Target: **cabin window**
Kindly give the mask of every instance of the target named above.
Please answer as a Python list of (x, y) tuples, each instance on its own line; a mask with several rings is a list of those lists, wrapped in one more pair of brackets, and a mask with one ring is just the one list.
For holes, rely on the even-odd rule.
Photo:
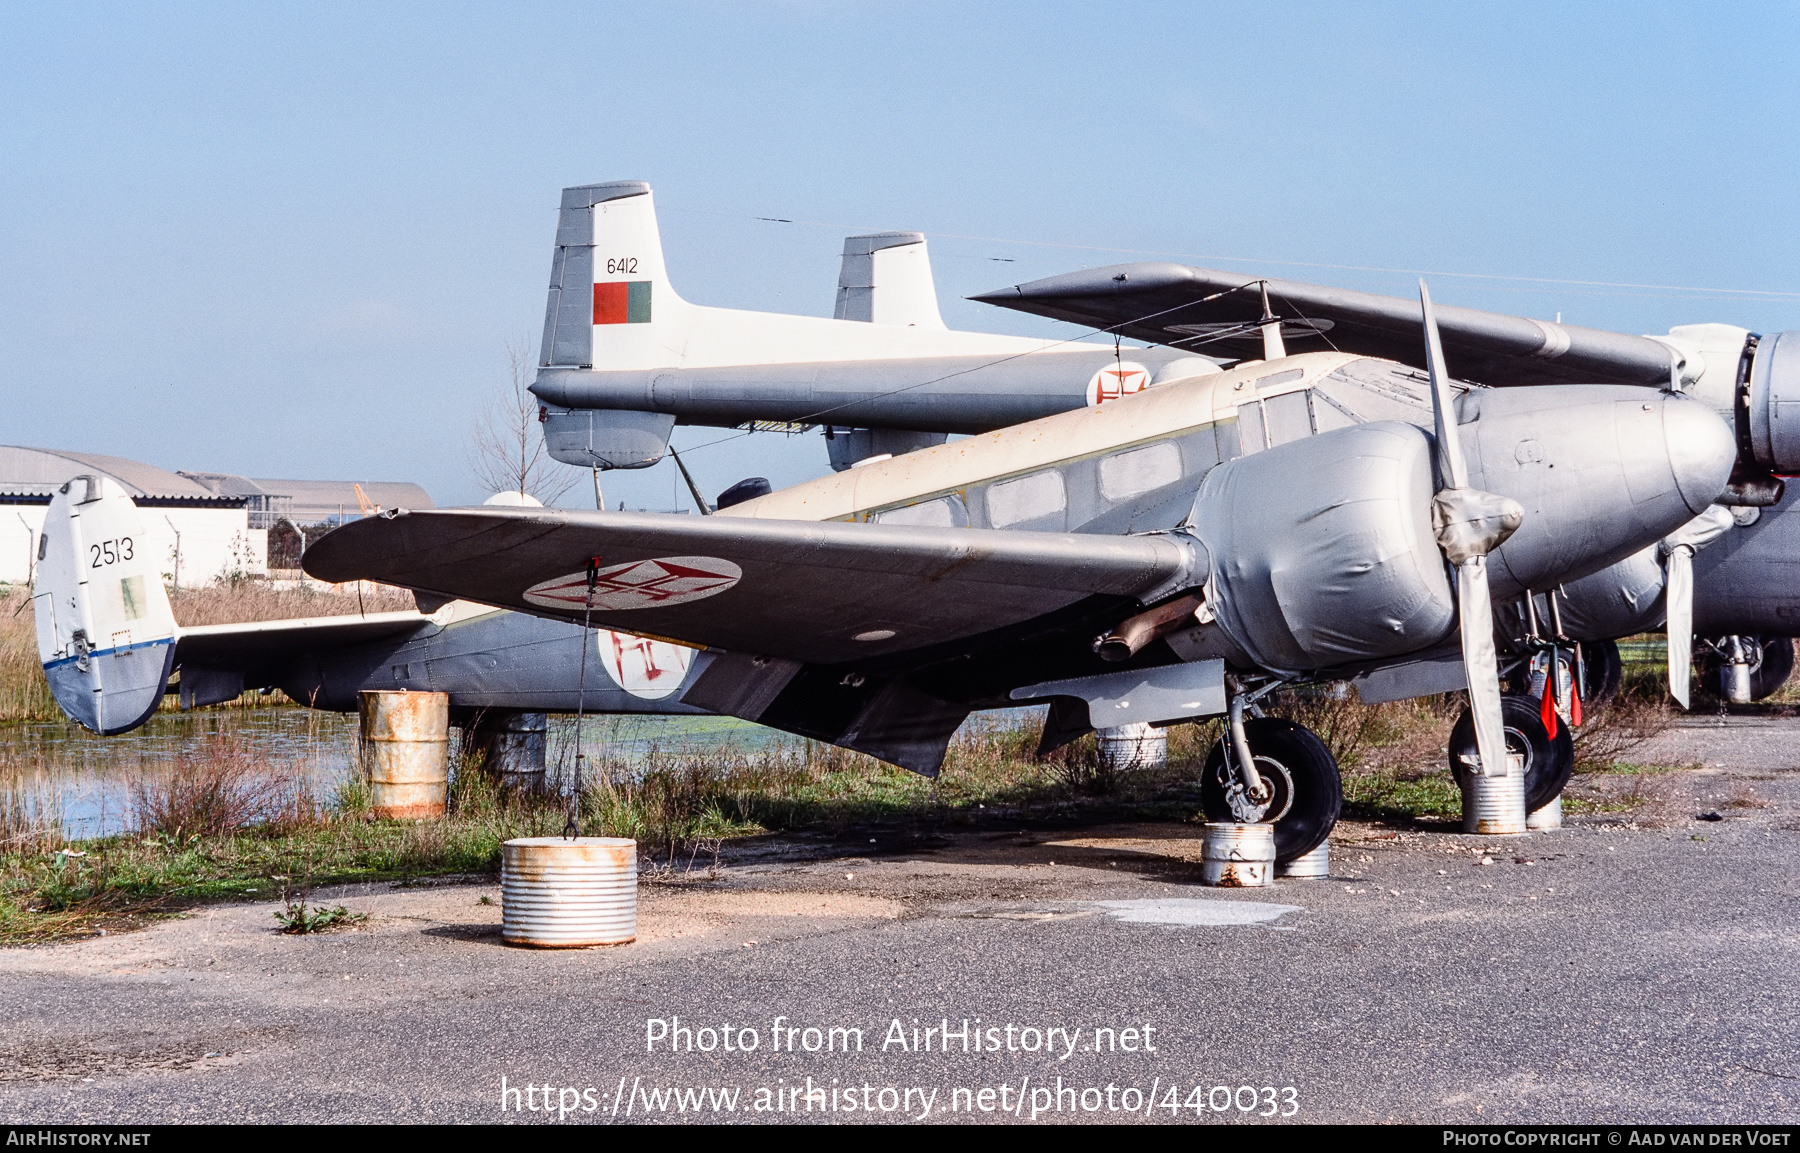
[(1307, 438), (1313, 431), (1306, 391), (1296, 391), (1269, 398), (1263, 402), (1268, 444), (1273, 446)]
[(1102, 496), (1109, 501), (1119, 501), (1181, 480), (1182, 472), (1179, 450), (1173, 442), (1165, 442), (1109, 456), (1099, 461), (1099, 482)]
[(985, 497), (989, 520), (993, 527), (1000, 528), (1062, 512), (1066, 506), (1066, 495), (1061, 475), (1054, 471), (1047, 471), (993, 485), (988, 489)]
[(955, 497), (945, 497), (916, 504), (879, 512), (873, 519), (878, 523), (930, 527), (958, 527), (966, 523), (966, 518), (957, 515), (961, 510)]

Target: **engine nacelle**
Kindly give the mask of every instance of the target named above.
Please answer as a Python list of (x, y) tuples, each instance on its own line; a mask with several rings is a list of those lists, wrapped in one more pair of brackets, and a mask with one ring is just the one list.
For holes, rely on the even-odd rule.
[(1221, 464), (1206, 476), (1190, 519), (1195, 533), (1206, 546), (1214, 566), (1207, 601), (1222, 630), (1257, 663), (1268, 668), (1296, 672), (1380, 659), (1422, 650), (1448, 637), (1455, 629), (1455, 597), (1431, 527), (1430, 508), (1435, 488), (1432, 441), (1419, 427), (1398, 422), (1376, 422), (1322, 433)]
[(1800, 331), (1788, 331), (1761, 337), (1751, 360), (1747, 401), (1750, 445), (1758, 463), (1778, 474), (1800, 473)]

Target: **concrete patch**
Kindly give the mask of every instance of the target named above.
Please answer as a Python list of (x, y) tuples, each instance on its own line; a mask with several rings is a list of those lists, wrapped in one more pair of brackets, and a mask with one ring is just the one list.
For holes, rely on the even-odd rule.
[(1274, 921), (1289, 913), (1304, 911), (1302, 907), (1260, 902), (1179, 898), (1153, 898), (1149, 899), (1090, 902), (1093, 906), (1105, 911), (1120, 921), (1188, 927), (1205, 927), (1262, 924)]

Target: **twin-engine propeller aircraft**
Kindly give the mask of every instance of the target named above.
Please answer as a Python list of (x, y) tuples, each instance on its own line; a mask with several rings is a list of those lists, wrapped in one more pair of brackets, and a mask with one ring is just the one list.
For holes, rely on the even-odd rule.
[[(1680, 325), (1664, 336), (1634, 336), (1473, 310), (1445, 308), (1439, 315), (1446, 349), (1461, 378), (1499, 387), (1579, 381), (1630, 384), (1679, 390), (1714, 408), (1734, 428), (1738, 454), (1728, 490), (1705, 516), (1617, 567), (1539, 599), (1510, 614), (1509, 647), (1517, 657), (1584, 642), (1601, 672), (1587, 681), (1603, 685), (1617, 674), (1617, 653), (1609, 640), (1668, 624), (1671, 692), (1688, 705), (1690, 637), (1699, 634), (1703, 668), (1720, 679), (1721, 697), (1743, 701), (1775, 691), (1794, 667), (1792, 636), (1800, 624), (1800, 518), (1781, 478), (1800, 470), (1800, 331), (1763, 336), (1726, 324)], [(1269, 350), (1269, 346), (1326, 347), (1424, 365), (1412, 328), (1417, 309), (1404, 299), (1164, 263), (1138, 263), (1082, 271), (984, 294), (974, 299), (1178, 348)], [(1548, 637), (1552, 617), (1564, 625)]]
[[(951, 735), (972, 710), (1052, 701), (1045, 747), (1095, 727), (1226, 715), (1230, 721), (1207, 778), (1208, 812), (1222, 819), (1274, 821), (1281, 861), (1316, 848), (1336, 818), (1341, 798), (1335, 766), (1319, 738), (1287, 722), (1245, 716), (1277, 686), (1348, 678), (1367, 701), (1471, 688), (1474, 771), (1506, 772), (1489, 603), (1572, 582), (1635, 554), (1691, 521), (1726, 490), (1736, 449), (1730, 429), (1703, 404), (1678, 394), (1607, 385), (1512, 390), (1470, 389), (1448, 381), (1428, 300), (1423, 302), (1428, 370), (1367, 356), (1324, 351), (1183, 376), (1109, 401), (915, 451), (723, 508), (711, 517), (537, 509), (391, 510), (331, 532), (307, 552), (306, 571), (324, 581), (374, 580), (568, 622), (623, 630), (701, 649), (681, 702), (869, 753), (920, 773), (936, 773)], [(1538, 805), (1560, 792), (1567, 765), (1529, 765), (1528, 790)]]

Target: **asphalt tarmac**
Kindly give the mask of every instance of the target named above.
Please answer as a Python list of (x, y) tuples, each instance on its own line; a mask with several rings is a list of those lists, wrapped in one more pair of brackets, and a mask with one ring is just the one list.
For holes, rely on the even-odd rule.
[(7, 1123), (240, 1121), (723, 1122), (763, 1121), (1224, 1123), (1301, 1121), (1774, 1123), (1800, 1121), (1800, 905), (1800, 720), (1741, 718), (1724, 728), (1700, 719), (1633, 756), (1702, 766), (1630, 781), (1638, 808), (1577, 818), (1558, 832), (1499, 839), (1344, 823), (1334, 839), (1334, 877), (1243, 892), (1199, 885), (1197, 828), (1176, 825), (974, 832), (918, 844), (879, 831), (867, 845), (795, 846), (730, 863), (719, 873), (641, 886), (639, 942), (605, 950), (531, 951), (501, 944), (497, 885), (379, 886), (322, 895), (372, 915), (365, 927), (307, 938), (275, 934), (270, 903), (210, 907), (190, 917), (74, 944), (0, 951), (0, 1115)]

